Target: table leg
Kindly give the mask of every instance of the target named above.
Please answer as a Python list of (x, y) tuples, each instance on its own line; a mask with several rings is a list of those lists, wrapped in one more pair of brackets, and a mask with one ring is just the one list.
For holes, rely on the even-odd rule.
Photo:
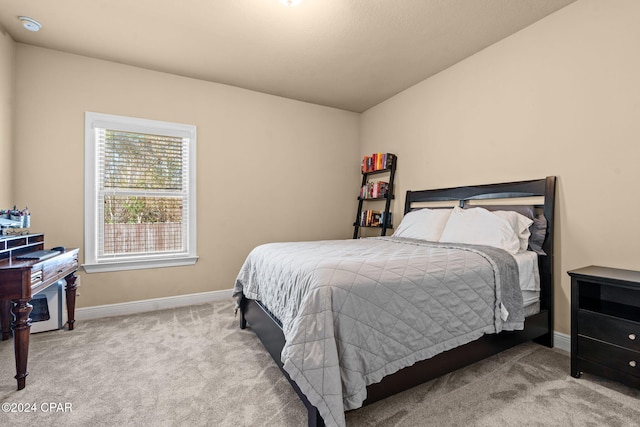
[(19, 390), (24, 389), (26, 382), (26, 378), (28, 374), (27, 369), (27, 364), (31, 322), (29, 315), (32, 310), (32, 306), (29, 302), (29, 299), (19, 299), (14, 301), (15, 303), (12, 310), (14, 317), (14, 321), (12, 325), (14, 336), (15, 359), (16, 365), (16, 378)]
[(2, 333), (2, 340), (8, 340), (11, 335), (11, 305), (12, 305), (11, 301), (7, 299), (8, 300), (0, 300), (0, 321)]
[(65, 279), (67, 284), (65, 289), (66, 293), (66, 300), (68, 319), (68, 329), (73, 331), (75, 320), (75, 312), (76, 292), (78, 285), (76, 282), (78, 276), (74, 273), (73, 273), (65, 277)]

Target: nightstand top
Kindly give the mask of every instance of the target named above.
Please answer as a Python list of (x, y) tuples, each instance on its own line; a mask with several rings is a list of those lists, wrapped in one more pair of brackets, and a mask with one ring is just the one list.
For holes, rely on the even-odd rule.
[(609, 282), (615, 282), (640, 286), (640, 271), (622, 269), (598, 266), (589, 266), (569, 271), (567, 272), (571, 277), (591, 279), (597, 278)]

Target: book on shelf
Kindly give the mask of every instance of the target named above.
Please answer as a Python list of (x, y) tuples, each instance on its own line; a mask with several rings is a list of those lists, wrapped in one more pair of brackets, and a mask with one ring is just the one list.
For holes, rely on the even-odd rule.
[(371, 199), (386, 198), (388, 194), (389, 186), (388, 182), (380, 181), (371, 181), (363, 185), (360, 192), (359, 198), (364, 200), (365, 199)]
[(395, 158), (395, 155), (391, 153), (374, 153), (369, 156), (364, 156), (361, 164), (362, 172), (365, 173), (379, 170), (390, 169), (392, 165)]
[[(381, 227), (385, 222), (385, 212), (377, 210), (366, 210), (361, 212), (360, 221), (359, 226), (364, 227)], [(387, 227), (391, 229), (391, 221), (392, 215), (389, 213), (386, 220)]]
[(392, 225), (392, 213), (388, 211), (388, 215), (385, 220), (385, 212), (383, 212), (382, 211), (380, 220), (381, 222), (381, 226), (386, 223), (386, 227), (389, 228), (393, 228)]

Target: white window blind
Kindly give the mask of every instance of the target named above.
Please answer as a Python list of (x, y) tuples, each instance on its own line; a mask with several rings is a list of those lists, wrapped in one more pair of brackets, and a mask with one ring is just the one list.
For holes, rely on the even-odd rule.
[(85, 271), (103, 271), (123, 269), (178, 265), (195, 262), (195, 183), (194, 176), (195, 126), (91, 113), (87, 113), (85, 126), (86, 164), (94, 164), (93, 168), (87, 168), (86, 179), (90, 178), (85, 191), (85, 199), (91, 199), (91, 218), (87, 212), (87, 224), (93, 224), (92, 230), (87, 230), (85, 239), (91, 238), (91, 242), (86, 241)]

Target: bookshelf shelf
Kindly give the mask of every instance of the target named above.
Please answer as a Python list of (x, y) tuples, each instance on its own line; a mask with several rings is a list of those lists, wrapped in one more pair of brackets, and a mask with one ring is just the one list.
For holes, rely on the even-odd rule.
[[(388, 197), (384, 196), (382, 197), (374, 197), (376, 198), (370, 197), (363, 197), (365, 198), (358, 197), (357, 200), (369, 201), (386, 200), (387, 200)], [(391, 197), (392, 200), (395, 197)]]

